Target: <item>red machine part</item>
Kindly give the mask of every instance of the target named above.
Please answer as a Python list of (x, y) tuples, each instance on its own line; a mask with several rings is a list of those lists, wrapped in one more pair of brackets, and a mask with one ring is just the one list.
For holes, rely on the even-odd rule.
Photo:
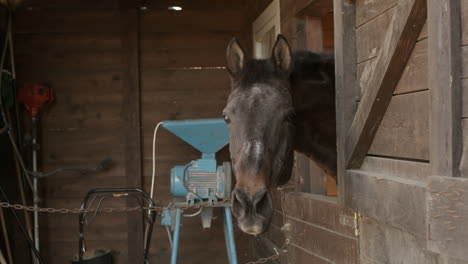
[(53, 102), (54, 100), (54, 94), (52, 88), (46, 86), (35, 84), (25, 84), (23, 87), (19, 88), (17, 96), (20, 103), (24, 104), (29, 113), (31, 117), (36, 117), (39, 113), (40, 109), (44, 106)]

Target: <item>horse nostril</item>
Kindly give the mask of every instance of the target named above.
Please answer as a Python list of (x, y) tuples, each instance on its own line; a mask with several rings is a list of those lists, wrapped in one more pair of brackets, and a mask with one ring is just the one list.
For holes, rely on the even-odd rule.
[(257, 193), (254, 197), (254, 209), (257, 214), (261, 215), (266, 218), (268, 218), (272, 215), (273, 209), (271, 197), (267, 190), (263, 190), (263, 191)]
[(239, 191), (235, 189), (232, 193), (232, 199), (231, 197), (232, 203), (232, 211), (235, 216), (238, 218), (246, 214), (245, 213), (243, 207), (245, 207), (245, 200), (241, 199), (243, 198), (243, 196)]

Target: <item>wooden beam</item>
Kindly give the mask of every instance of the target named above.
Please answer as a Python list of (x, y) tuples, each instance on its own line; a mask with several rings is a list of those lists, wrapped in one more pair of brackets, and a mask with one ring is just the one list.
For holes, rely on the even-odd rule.
[[(120, 26), (122, 30), (121, 40), (122, 46), (122, 57), (123, 63), (126, 67), (123, 69), (122, 80), (124, 95), (123, 108), (125, 124), (125, 171), (127, 179), (127, 187), (132, 188), (142, 188), (142, 159), (140, 122), (141, 124), (140, 103), (140, 29), (139, 1), (127, 0), (120, 0), (120, 8), (121, 22)], [(128, 263), (143, 263), (143, 220), (140, 213), (127, 213), (127, 219)], [(129, 199), (126, 206), (133, 207), (138, 206), (138, 202), (133, 199)]]
[(460, 0), (428, 0), (428, 69), (430, 97), (431, 102), (430, 129), (430, 159), (432, 168), (431, 172), (432, 176), (438, 176), (455, 177), (460, 175), (460, 171), (459, 167), (462, 150), (462, 137), (461, 118), (462, 114), (461, 93), (461, 88), (462, 84), (461, 77), (461, 27)]
[(427, 15), (426, 11), (427, 9), (426, 0), (407, 0), (399, 2), (394, 16), (387, 30), (383, 44), (378, 53), (375, 70), (370, 76), (367, 87), (370, 87), (364, 93), (348, 134), (346, 142), (347, 168), (351, 169), (360, 167), (373, 141), (375, 135), (392, 97), (394, 91), (400, 79), (420, 32), (424, 25)]
[(345, 188), (345, 178), (346, 166), (345, 145), (347, 132), (351, 125), (356, 109), (356, 101), (359, 95), (359, 90), (356, 78), (356, 34), (355, 25), (356, 21), (355, 12), (355, 4), (353, 0), (334, 0), (335, 51), (335, 67), (336, 89), (336, 106), (337, 140), (337, 154), (338, 152), (337, 162), (338, 192), (340, 204), (344, 204)]

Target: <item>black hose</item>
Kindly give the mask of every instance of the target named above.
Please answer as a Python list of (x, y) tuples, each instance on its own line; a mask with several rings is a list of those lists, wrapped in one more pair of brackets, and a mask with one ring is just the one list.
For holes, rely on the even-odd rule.
[[(35, 255), (37, 259), (40, 264), (43, 264), (44, 262), (42, 257), (38, 251), (35, 247), (34, 243), (29, 236), (23, 225), (20, 220), (14, 208), (10, 208), (11, 211), (17, 222), (31, 249)], [(7, 198), (6, 194), (0, 184), (0, 191), (2, 194), (3, 198), (5, 202), (10, 203), (8, 198)]]

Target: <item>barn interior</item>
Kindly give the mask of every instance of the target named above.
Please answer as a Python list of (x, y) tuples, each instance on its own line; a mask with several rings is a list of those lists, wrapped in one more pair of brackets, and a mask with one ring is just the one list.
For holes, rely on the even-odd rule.
[[(183, 209), (177, 255), (177, 263), (338, 263), (466, 264), (468, 256), (463, 247), (468, 241), (467, 219), (468, 185), (462, 138), (468, 139), (466, 101), (468, 71), (463, 68), (468, 62), (468, 4), (464, 1), (440, 0), (440, 4), (457, 1), (457, 6), (446, 9), (424, 0), (68, 0), (0, 0), (0, 25), (2, 118), (0, 131), (1, 155), (0, 263), (76, 263), (81, 248), (80, 227), (85, 229), (86, 252), (99, 261), (81, 263), (174, 263), (175, 230), (171, 230), (178, 218), (173, 211), (163, 214), (157, 210), (155, 225), (147, 225), (151, 213), (145, 210), (109, 211), (105, 208), (137, 208), (147, 196), (132, 201), (129, 190), (110, 192), (106, 199), (89, 197), (91, 211), (83, 223), (79, 209), (91, 189), (139, 188), (146, 194), (154, 194), (154, 206), (165, 207), (174, 201), (171, 171), (176, 165), (185, 174), (184, 165), (200, 158), (203, 147), (192, 142), (198, 139), (171, 131), (170, 123), (155, 129), (161, 121), (220, 119), (232, 86), (226, 66), (226, 48), (233, 37), (237, 38), (249, 55), (259, 58), (269, 57), (277, 35), (285, 35), (292, 49), (336, 53), (338, 182), (307, 156), (296, 151), (291, 181), (273, 190), (274, 213), (268, 232), (255, 236), (245, 234), (233, 223), (235, 250), (231, 249), (226, 233), (230, 224), (223, 208), (214, 208), (210, 228), (203, 228), (200, 214), (211, 214), (196, 207)], [(386, 90), (386, 106), (375, 110), (364, 122), (378, 120), (375, 126), (364, 124), (362, 130), (371, 127), (368, 139), (354, 133), (371, 95), (377, 88)], [(231, 161), (227, 141), (215, 146), (217, 165)], [(454, 195), (457, 202), (448, 204), (436, 193), (442, 189)], [(182, 129), (196, 129), (201, 123), (184, 123)], [(38, 92), (34, 102), (20, 91)], [(448, 82), (455, 89), (449, 96), (443, 89)], [(453, 13), (436, 16), (434, 9)], [(435, 50), (450, 50), (450, 55), (440, 54)], [(91, 255), (94, 249), (110, 250)], [(455, 32), (447, 38), (440, 32)], [(452, 105), (452, 112), (442, 105)], [(231, 170), (221, 166), (228, 175)]]

